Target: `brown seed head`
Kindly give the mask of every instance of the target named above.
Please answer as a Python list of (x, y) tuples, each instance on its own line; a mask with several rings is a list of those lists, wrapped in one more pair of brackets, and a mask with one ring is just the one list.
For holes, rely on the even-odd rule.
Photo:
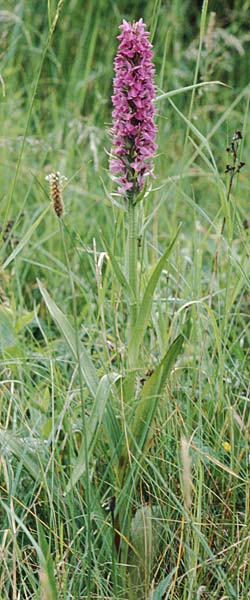
[(62, 184), (66, 177), (62, 176), (59, 171), (50, 173), (45, 179), (50, 182), (50, 195), (54, 211), (57, 217), (61, 217), (64, 212), (64, 205), (62, 193)]
[(209, 18), (207, 30), (207, 32), (205, 36), (205, 46), (207, 51), (210, 52), (213, 46), (214, 38), (214, 33), (216, 21), (216, 14), (215, 12), (211, 12)]

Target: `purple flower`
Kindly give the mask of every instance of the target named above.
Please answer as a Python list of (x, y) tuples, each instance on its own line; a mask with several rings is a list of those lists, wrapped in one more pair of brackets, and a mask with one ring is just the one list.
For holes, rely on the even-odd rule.
[(153, 102), (155, 95), (155, 90), (153, 78), (154, 74), (154, 67), (152, 61), (152, 46), (148, 39), (149, 33), (145, 31), (145, 25), (141, 18), (138, 22), (131, 24), (124, 20), (120, 28), (122, 32), (118, 37), (120, 43), (114, 63), (115, 72), (114, 85), (114, 95), (112, 96), (113, 110), (112, 114), (113, 120), (112, 132), (113, 136), (113, 147), (110, 168), (119, 186), (117, 191), (126, 198), (134, 198), (144, 186), (147, 176), (153, 176), (153, 157), (156, 147), (155, 141), (156, 129), (154, 122), (155, 108)]

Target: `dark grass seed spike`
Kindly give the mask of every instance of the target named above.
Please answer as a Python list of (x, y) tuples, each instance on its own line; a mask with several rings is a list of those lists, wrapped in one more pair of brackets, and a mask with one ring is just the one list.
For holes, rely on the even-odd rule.
[(54, 212), (57, 217), (61, 217), (64, 212), (64, 205), (62, 193), (62, 184), (67, 178), (62, 175), (58, 172), (53, 172), (44, 178), (49, 181), (50, 187), (50, 195)]

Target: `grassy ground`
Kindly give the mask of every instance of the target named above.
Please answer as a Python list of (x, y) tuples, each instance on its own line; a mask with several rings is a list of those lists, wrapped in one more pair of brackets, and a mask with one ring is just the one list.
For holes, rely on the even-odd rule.
[[(146, 600), (250, 599), (249, 376), (249, 130), (249, 30), (250, 2), (219, 3), (203, 1), (203, 13), (192, 1), (164, 3), (159, 0), (142, 1), (66, 0), (37, 3), (8, 1), (1, 11), (1, 216), (0, 327), (1, 375), (0, 398), (1, 489), (0, 522), (1, 533), (0, 600), (111, 598)], [(158, 142), (153, 189), (139, 206), (138, 269), (141, 302), (143, 295), (150, 313), (134, 364), (136, 339), (129, 337), (127, 325), (131, 307), (121, 272), (126, 273), (128, 215), (110, 202), (110, 193), (115, 190), (108, 173), (109, 131), (111, 119), (112, 65), (117, 45), (116, 37), (121, 19), (136, 20), (142, 16), (150, 29), (155, 49)], [(55, 170), (68, 177), (63, 191), (66, 213), (61, 221), (52, 213), (46, 175)], [(236, 131), (243, 133), (237, 149), (237, 160), (247, 163), (231, 180), (232, 153), (226, 151)], [(147, 284), (153, 280), (157, 261), (163, 255), (180, 225), (180, 231), (151, 294)]]

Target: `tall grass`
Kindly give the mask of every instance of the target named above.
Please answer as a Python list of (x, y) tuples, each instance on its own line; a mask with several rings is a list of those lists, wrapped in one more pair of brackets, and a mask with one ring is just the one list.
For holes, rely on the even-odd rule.
[[(1, 519), (0, 599), (50, 599), (111, 598), (156, 600), (250, 598), (249, 538), (249, 263), (248, 164), (235, 176), (229, 193), (230, 172), (224, 173), (232, 155), (226, 151), (236, 130), (243, 132), (237, 159), (248, 163), (249, 135), (248, 2), (216, 7), (213, 2), (204, 2), (202, 11), (190, 2), (116, 2), (66, 0), (38, 4), (23, 2), (6, 4), (0, 12), (2, 97), (1, 126), (1, 220), (0, 323), (1, 379), (0, 412), (1, 476)], [(142, 16), (150, 29), (155, 50), (158, 142), (153, 189), (138, 207), (138, 291), (143, 325), (138, 352), (133, 345), (139, 338), (138, 329), (128, 345), (129, 287), (127, 283), (127, 214), (109, 201), (113, 188), (107, 171), (110, 141), (112, 65), (117, 45), (115, 34), (122, 19), (136, 20)], [(68, 178), (63, 191), (66, 214), (60, 222), (50, 209), (49, 189), (44, 177), (52, 171), (59, 171)], [(209, 14), (216, 9), (218, 14), (209, 30)], [(166, 254), (177, 230), (176, 242)], [(161, 268), (157, 280), (155, 274), (160, 261)]]

